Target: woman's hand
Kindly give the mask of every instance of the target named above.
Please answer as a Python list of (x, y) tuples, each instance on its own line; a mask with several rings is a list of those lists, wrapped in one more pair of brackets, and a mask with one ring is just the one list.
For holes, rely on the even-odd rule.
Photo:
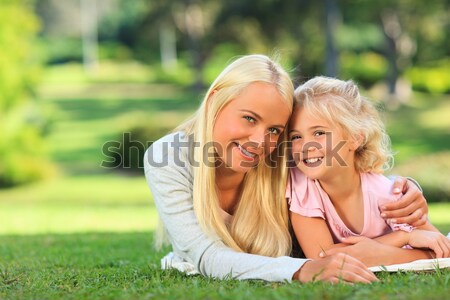
[(403, 192), (403, 196), (398, 201), (386, 204), (381, 207), (381, 216), (385, 219), (390, 219), (390, 222), (399, 224), (402, 223), (406, 223), (416, 227), (425, 224), (427, 220), (428, 208), (426, 200), (420, 190), (415, 184), (403, 177), (397, 177), (393, 186), (393, 193), (398, 194)]
[(438, 232), (430, 231), (426, 230), (414, 229), (409, 235), (409, 239), (408, 244), (415, 248), (428, 248), (434, 251), (437, 258), (445, 258), (450, 257), (450, 239)]
[(377, 277), (370, 271), (367, 268), (362, 262), (344, 253), (337, 253), (323, 258), (306, 262), (294, 276), (301, 282), (324, 281), (333, 283), (352, 283), (356, 282), (367, 283), (378, 281)]

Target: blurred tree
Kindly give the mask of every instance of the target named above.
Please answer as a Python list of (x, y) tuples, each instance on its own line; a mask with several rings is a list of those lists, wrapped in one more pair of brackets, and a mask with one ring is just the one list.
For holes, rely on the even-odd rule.
[(325, 0), (326, 29), (326, 54), (325, 71), (325, 75), (332, 77), (336, 77), (338, 73), (338, 53), (336, 45), (335, 46), (337, 35), (336, 37), (336, 33), (341, 22), (341, 18), (339, 9), (336, 0)]
[[(325, 0), (321, 1), (303, 0), (261, 0), (256, 4), (249, 0), (229, 0), (225, 1), (207, 0), (137, 0), (131, 1), (103, 0), (98, 3), (100, 53), (112, 59), (137, 59), (149, 64), (162, 64), (161, 72), (156, 72), (164, 78), (164, 73), (187, 74), (188, 79), (176, 82), (191, 82), (198, 87), (205, 78), (205, 68), (209, 77), (215, 65), (221, 64), (233, 56), (248, 53), (281, 54), (285, 66), (296, 71), (294, 81), (299, 82), (305, 80), (301, 76), (310, 77), (317, 74), (335, 75), (355, 78), (367, 87), (387, 77), (391, 93), (395, 92), (397, 79), (403, 76), (404, 72), (413, 65), (428, 65), (437, 58), (448, 57), (450, 47), (447, 36), (448, 22), (447, 0), (437, 0), (426, 2), (419, 0), (380, 1), (358, 0)], [(60, 52), (60, 58), (54, 57), (53, 62), (59, 62), (75, 58), (81, 62), (79, 0), (37, 0), (37, 10), (44, 20), (43, 38), (52, 37), (48, 53), (52, 54)], [(187, 64), (190, 72), (185, 72)], [(444, 86), (438, 90), (447, 90)]]
[(0, 144), (0, 187), (13, 185), (39, 179), (46, 175), (51, 168), (42, 158), (43, 148), (41, 131), (43, 122), (33, 98), (33, 91), (38, 78), (40, 66), (37, 53), (35, 39), (39, 24), (37, 19), (32, 12), (32, 8), (28, 1), (1, 0), (0, 19)]
[(349, 43), (340, 43), (345, 50), (346, 46), (366, 41), (365, 45), (360, 43), (357, 50), (353, 47), (352, 51), (361, 52), (373, 52), (381, 54), (387, 62), (387, 68), (385, 76), (389, 94), (388, 98), (392, 101), (398, 101), (398, 80), (411, 65), (425, 65), (439, 58), (448, 57), (449, 46), (446, 27), (448, 27), (448, 1), (444, 0), (427, 1), (413, 0), (403, 0), (394, 2), (387, 0), (372, 1), (366, 0), (342, 0), (341, 5), (346, 26), (352, 30), (374, 29), (370, 35), (368, 30), (364, 37), (351, 41), (348, 37), (344, 39)]

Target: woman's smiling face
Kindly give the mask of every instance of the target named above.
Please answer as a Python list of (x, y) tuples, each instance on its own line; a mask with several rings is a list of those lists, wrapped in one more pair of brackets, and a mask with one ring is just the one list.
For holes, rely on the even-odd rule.
[(218, 167), (227, 169), (234, 172), (245, 173), (254, 167), (275, 149), (279, 138), (283, 132), (290, 115), (290, 108), (274, 85), (260, 82), (255, 82), (246, 87), (236, 98), (232, 100), (219, 112), (214, 125), (213, 134), (213, 138), (216, 148), (216, 156), (218, 160)]

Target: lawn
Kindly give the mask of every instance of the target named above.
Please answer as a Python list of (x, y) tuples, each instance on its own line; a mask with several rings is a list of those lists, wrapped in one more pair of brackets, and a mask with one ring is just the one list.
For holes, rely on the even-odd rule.
[[(102, 152), (103, 145), (112, 140), (120, 140), (121, 134), (137, 124), (152, 126), (174, 126), (189, 115), (197, 106), (201, 96), (170, 85), (147, 85), (138, 80), (131, 84), (119, 83), (60, 82), (54, 75), (40, 87), (39, 92), (44, 111), (51, 112), (48, 140), (48, 150), (57, 170), (55, 177), (42, 182), (0, 191), (0, 299), (181, 299), (185, 298), (200, 299), (287, 299), (291, 298), (358, 299), (442, 299), (448, 296), (450, 270), (428, 273), (379, 274), (380, 282), (367, 286), (328, 285), (323, 283), (299, 284), (268, 283), (259, 281), (221, 281), (197, 276), (189, 277), (174, 271), (164, 272), (159, 269), (159, 260), (168, 249), (157, 252), (152, 247), (152, 234), (158, 221), (151, 196), (142, 173), (134, 174), (100, 167), (105, 156)], [(394, 147), (398, 152), (398, 168), (392, 172), (417, 177), (404, 168), (414, 164), (418, 156), (447, 157), (450, 147), (450, 124), (446, 116), (450, 115), (449, 96), (434, 97), (417, 94), (415, 100), (397, 112), (387, 112), (387, 120)], [(430, 203), (430, 219), (444, 233), (450, 232), (450, 202)], [(445, 170), (438, 173), (430, 170), (428, 177), (432, 182), (438, 177), (448, 181), (449, 175)], [(439, 168), (446, 164), (437, 162)], [(424, 165), (428, 160), (421, 158)]]
[(187, 276), (174, 271), (160, 271), (159, 260), (163, 252), (156, 252), (151, 249), (151, 232), (139, 233), (105, 233), (55, 234), (24, 236), (2, 236), (0, 246), (0, 299), (377, 299), (445, 299), (448, 295), (448, 287), (450, 279), (450, 270), (434, 273), (421, 273), (379, 274), (380, 282), (370, 285), (339, 285), (333, 286), (319, 282), (300, 285), (300, 284), (269, 283), (260, 281), (238, 281), (228, 280), (222, 281), (196, 276)]

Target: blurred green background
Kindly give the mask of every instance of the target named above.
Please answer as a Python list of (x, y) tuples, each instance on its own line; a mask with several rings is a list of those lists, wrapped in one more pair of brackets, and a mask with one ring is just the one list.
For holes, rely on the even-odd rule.
[(430, 206), (430, 218), (443, 231), (450, 231), (450, 54), (448, 4), (445, 0), (425, 1), (313, 0), (231, 0), (227, 1), (205, 0), (130, 0), (0, 0), (0, 235), (15, 235), (90, 232), (111, 232), (152, 231), (157, 223), (157, 215), (143, 175), (142, 158), (146, 147), (190, 115), (197, 107), (207, 86), (233, 57), (251, 53), (261, 53), (279, 57), (280, 62), (291, 74), (296, 84), (318, 74), (356, 80), (363, 88), (364, 93), (380, 105), (396, 152), (396, 165), (391, 173), (414, 177), (421, 183)]

